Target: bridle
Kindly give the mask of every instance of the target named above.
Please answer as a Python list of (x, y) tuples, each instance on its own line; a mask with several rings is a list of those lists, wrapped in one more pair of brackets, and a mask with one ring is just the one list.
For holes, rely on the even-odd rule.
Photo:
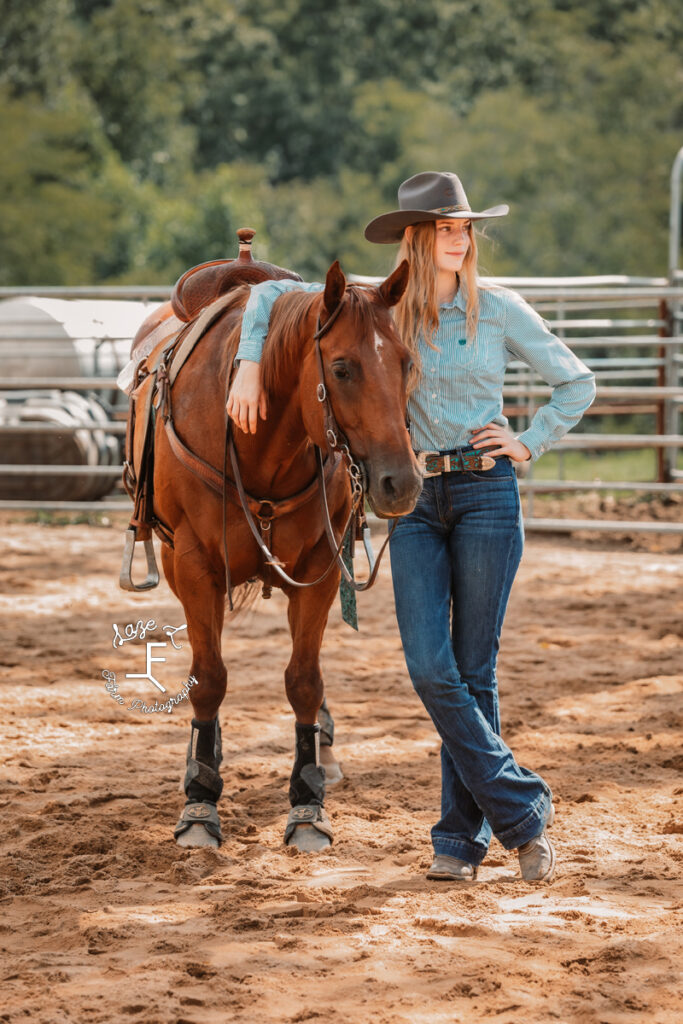
[[(315, 445), (316, 465), (324, 526), (332, 557), (325, 571), (316, 579), (310, 582), (298, 581), (289, 576), (266, 543), (266, 536), (269, 540), (273, 515), (259, 518), (260, 529), (249, 507), (249, 497), (244, 489), (233, 438), (231, 420), (226, 412), (225, 466), (229, 455), (242, 511), (267, 567), (289, 585), (299, 588), (315, 586), (325, 580), (335, 566), (339, 568), (346, 583), (355, 591), (367, 590), (375, 582), (382, 556), (395, 526), (394, 522), (375, 560), (369, 540), (369, 530), (364, 510), (367, 475), (363, 466), (358, 464), (352, 455), (348, 439), (337, 423), (326, 384), (320, 341), (329, 331), (337, 319), (344, 304), (343, 298), (323, 325), (318, 317), (314, 339), (318, 377), (316, 396), (322, 407), (324, 433), (328, 449), (328, 458), (334, 460), (333, 473), (339, 460), (343, 461), (350, 479), (352, 508), (341, 534), (341, 540), (337, 541), (331, 521), (326, 490), (326, 461), (319, 446)], [(370, 574), (367, 580), (360, 582), (356, 581), (344, 562), (341, 553), (347, 533), (355, 519), (355, 529), (351, 535), (351, 557), (355, 539), (363, 539), (370, 567)], [(229, 608), (233, 610), (232, 593), (227, 546), (227, 499), (224, 472), (223, 501), (223, 543), (226, 586)], [(265, 598), (270, 596), (271, 584), (266, 579), (263, 592)], [(227, 373), (226, 406), (231, 374)], [(265, 501), (260, 504), (273, 508), (275, 503)]]
[[(367, 475), (364, 464), (356, 462), (351, 452), (350, 444), (345, 434), (338, 425), (331, 403), (325, 380), (325, 371), (319, 342), (331, 328), (338, 316), (344, 303), (343, 298), (329, 318), (321, 326), (319, 314), (314, 335), (315, 351), (318, 374), (318, 384), (316, 390), (317, 401), (322, 405), (324, 434), (330, 453), (338, 453), (345, 459), (347, 471), (350, 477), (353, 498), (359, 497), (367, 488)], [(316, 453), (321, 450), (316, 445)]]

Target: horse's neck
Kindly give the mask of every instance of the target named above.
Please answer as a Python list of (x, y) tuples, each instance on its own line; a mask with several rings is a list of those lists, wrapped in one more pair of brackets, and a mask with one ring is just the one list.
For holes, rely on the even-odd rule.
[(315, 473), (315, 457), (313, 445), (307, 434), (302, 418), (298, 395), (298, 376), (293, 373), (291, 381), (284, 381), (276, 394), (269, 396), (266, 421), (259, 419), (256, 435), (245, 435), (238, 430), (234, 431), (240, 459), (245, 487), (251, 494), (276, 499), (291, 496), (304, 488), (312, 479)]
[[(303, 318), (298, 327), (289, 333), (284, 342), (286, 354), (277, 367), (276, 380), (268, 397), (267, 419), (259, 422), (256, 435), (240, 436), (239, 447), (244, 456), (245, 472), (245, 487), (253, 493), (275, 498), (288, 496), (304, 488), (315, 476), (315, 456), (314, 447), (305, 427), (301, 407), (300, 379), (302, 366), (311, 353), (314, 325), (311, 320), (315, 315), (317, 295), (309, 297), (314, 300), (301, 311)], [(292, 292), (282, 296), (277, 302), (299, 301), (302, 293)]]

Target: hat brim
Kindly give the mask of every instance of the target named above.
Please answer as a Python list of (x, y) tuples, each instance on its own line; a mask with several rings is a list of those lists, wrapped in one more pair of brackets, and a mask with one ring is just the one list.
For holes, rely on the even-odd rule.
[(474, 211), (462, 211), (447, 213), (419, 210), (400, 210), (381, 215), (372, 220), (366, 227), (364, 234), (368, 241), (376, 243), (393, 243), (400, 242), (404, 231), (407, 226), (418, 223), (446, 219), (478, 220), (506, 216), (509, 211), (509, 206), (505, 203), (480, 212)]

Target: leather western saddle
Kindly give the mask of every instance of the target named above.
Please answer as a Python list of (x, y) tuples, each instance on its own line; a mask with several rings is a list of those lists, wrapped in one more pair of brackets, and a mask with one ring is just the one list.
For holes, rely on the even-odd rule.
[(184, 322), (191, 322), (212, 302), (238, 285), (253, 284), (269, 279), (287, 279), (302, 280), (296, 272), (265, 262), (252, 260), (251, 245), (255, 232), (251, 229), (243, 228), (236, 231), (239, 242), (238, 258), (231, 260), (218, 260), (204, 263), (192, 268), (180, 277), (173, 289), (171, 304), (175, 315)]
[[(134, 504), (134, 511), (125, 535), (124, 550), (119, 582), (122, 589), (134, 591), (148, 590), (158, 585), (159, 577), (152, 541), (152, 529), (165, 544), (173, 545), (173, 531), (157, 518), (154, 508), (154, 442), (157, 413), (162, 416), (174, 452), (192, 471), (216, 490), (222, 485), (222, 475), (185, 447), (175, 433), (168, 411), (172, 384), (199, 340), (231, 302), (230, 291), (239, 285), (256, 283), (269, 279), (301, 279), (299, 275), (287, 269), (252, 259), (251, 246), (255, 231), (241, 228), (238, 232), (239, 251), (237, 259), (211, 261), (188, 270), (175, 285), (170, 303), (147, 318), (133, 341), (132, 354), (142, 357), (135, 368), (127, 425), (123, 482)], [(132, 564), (135, 546), (139, 540), (143, 543), (147, 564), (147, 577), (138, 585), (132, 581)], [(185, 325), (170, 335), (162, 329), (164, 321), (174, 326), (177, 318)]]

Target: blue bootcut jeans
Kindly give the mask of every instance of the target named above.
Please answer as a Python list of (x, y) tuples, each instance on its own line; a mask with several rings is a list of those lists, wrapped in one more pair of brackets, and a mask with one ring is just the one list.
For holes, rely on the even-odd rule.
[(425, 479), (423, 490), (414, 511), (398, 520), (391, 537), (390, 552), (396, 611), (407, 666), (414, 686), (441, 737), (442, 798), (441, 818), (431, 831), (434, 853), (451, 855), (477, 866), (484, 859), (493, 833), (506, 849), (516, 848), (541, 833), (550, 809), (552, 793), (542, 778), (517, 763), (510, 748), (501, 740), (496, 668), (499, 640), (509, 595), (523, 550), (523, 529), (518, 489), (512, 462), (503, 456), (486, 472), (452, 472)]

